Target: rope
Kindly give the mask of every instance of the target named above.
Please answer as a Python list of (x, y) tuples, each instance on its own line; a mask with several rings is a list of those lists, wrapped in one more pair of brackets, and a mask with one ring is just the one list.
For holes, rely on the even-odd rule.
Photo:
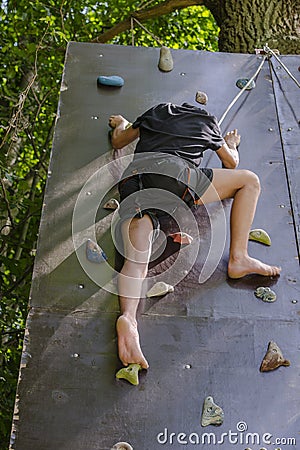
[[(254, 74), (248, 81), (244, 87), (241, 90), (235, 97), (229, 105), (218, 122), (220, 127), (227, 114), (247, 88), (254, 80), (260, 72), (265, 61), (268, 57), (268, 55), (264, 55), (264, 56), (259, 66)], [(213, 153), (211, 153), (206, 162), (205, 167), (207, 167), (213, 155)]]
[(268, 54), (272, 54), (279, 63), (284, 69), (291, 78), (296, 84), (300, 89), (300, 84), (297, 79), (296, 79), (285, 65), (280, 59), (276, 53), (271, 49), (268, 46), (268, 44), (266, 44), (263, 49)]
[(157, 42), (162, 46), (163, 44), (161, 40), (156, 36), (152, 33), (133, 16), (132, 17), (133, 21), (134, 21), (146, 32)]
[(219, 125), (221, 125), (224, 120), (226, 116), (230, 110), (234, 105), (247, 88), (254, 80), (259, 73), (262, 68), (263, 65), (268, 56), (266, 55), (264, 55), (263, 59), (260, 64), (254, 75), (251, 77), (247, 83), (236, 96), (229, 105), (223, 114), (219, 121)]
[(133, 46), (135, 45), (134, 40), (134, 24), (133, 17), (130, 18), (131, 28), (131, 41), (132, 39), (131, 45)]

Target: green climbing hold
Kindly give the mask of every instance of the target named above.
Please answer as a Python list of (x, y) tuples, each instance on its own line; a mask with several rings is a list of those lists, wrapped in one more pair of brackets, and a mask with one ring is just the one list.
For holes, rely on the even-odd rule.
[(121, 369), (117, 372), (116, 377), (118, 379), (125, 379), (130, 383), (133, 385), (138, 385), (139, 383), (138, 373), (142, 368), (140, 364), (137, 364), (133, 363)]
[[(249, 79), (247, 78), (242, 78), (237, 80), (236, 85), (238, 88), (242, 89), (246, 86), (249, 81)], [(252, 80), (247, 87), (246, 90), (253, 90), (251, 89), (255, 88), (255, 82)]]
[(268, 287), (257, 287), (254, 293), (257, 298), (259, 298), (265, 302), (270, 303), (272, 303), (276, 301), (277, 297), (275, 292), (273, 291)]
[(207, 396), (204, 401), (202, 413), (201, 422), (202, 427), (204, 427), (210, 425), (220, 426), (223, 422), (224, 418), (224, 413), (221, 407), (214, 403), (214, 400), (212, 396)]
[(256, 241), (264, 244), (270, 246), (271, 244), (271, 239), (267, 232), (265, 230), (261, 229), (254, 229), (250, 231), (249, 236), (249, 240)]

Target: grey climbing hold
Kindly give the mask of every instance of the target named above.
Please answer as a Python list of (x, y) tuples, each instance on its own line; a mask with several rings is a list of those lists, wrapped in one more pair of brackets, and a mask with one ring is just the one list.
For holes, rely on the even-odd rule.
[(106, 202), (103, 206), (104, 209), (114, 210), (118, 209), (119, 205), (119, 203), (116, 199), (112, 198)]
[(108, 86), (117, 87), (122, 87), (124, 84), (124, 79), (121, 77), (116, 75), (112, 75), (110, 76), (100, 76), (97, 78), (97, 82), (98, 86), (104, 85)]
[(174, 287), (164, 282), (157, 282), (157, 283), (153, 285), (151, 289), (146, 293), (147, 298), (152, 297), (161, 296), (174, 291)]
[(197, 91), (196, 94), (196, 99), (195, 97), (196, 102), (198, 102), (200, 104), (206, 105), (208, 101), (208, 97), (206, 93), (205, 92)]
[(264, 357), (260, 367), (260, 371), (263, 372), (271, 371), (281, 366), (290, 366), (290, 361), (286, 360), (283, 356), (282, 352), (278, 346), (274, 341), (270, 341), (268, 345), (268, 349), (267, 352)]
[(123, 442), (119, 442), (115, 444), (111, 449), (112, 450), (133, 450), (133, 448), (129, 443)]
[(172, 71), (173, 67), (173, 60), (172, 56), (171, 51), (168, 47), (162, 46), (160, 50), (160, 54), (158, 66), (161, 71), (167, 72)]
[(212, 396), (209, 396), (205, 398), (203, 406), (201, 421), (201, 425), (204, 427), (210, 425), (214, 425), (219, 426), (223, 423), (224, 417), (224, 413), (222, 409), (222, 408), (215, 404)]
[(271, 239), (267, 232), (265, 230), (261, 229), (254, 229), (250, 231), (249, 236), (249, 240), (256, 241), (264, 244), (270, 246), (271, 244)]
[(255, 291), (254, 293), (257, 298), (259, 298), (265, 302), (270, 303), (272, 303), (276, 301), (277, 297), (275, 292), (273, 291), (268, 287), (258, 287)]
[[(242, 89), (246, 86), (249, 81), (249, 79), (247, 78), (241, 78), (237, 80), (236, 85), (238, 88)], [(248, 87), (247, 86), (246, 90), (253, 90), (251, 89), (255, 88), (255, 82), (252, 80)]]
[(140, 364), (138, 364), (132, 363), (134, 364), (129, 364), (128, 366), (121, 369), (117, 372), (116, 377), (118, 379), (125, 379), (130, 383), (133, 385), (138, 385), (139, 383), (138, 374), (141, 369), (142, 369)]
[(107, 260), (107, 257), (105, 253), (98, 244), (89, 239), (88, 239), (86, 243), (86, 256), (89, 261), (93, 263), (101, 263)]

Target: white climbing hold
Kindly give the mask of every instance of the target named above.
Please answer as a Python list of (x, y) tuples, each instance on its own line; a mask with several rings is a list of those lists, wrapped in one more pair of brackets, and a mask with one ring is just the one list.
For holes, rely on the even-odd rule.
[(171, 51), (168, 47), (162, 46), (160, 50), (160, 56), (158, 66), (161, 71), (167, 72), (172, 71), (173, 67), (173, 60), (172, 56)]
[(112, 450), (133, 450), (133, 448), (129, 443), (123, 442), (119, 442), (115, 444), (111, 449)]
[(149, 297), (151, 297), (160, 296), (174, 291), (174, 287), (164, 282), (157, 282), (157, 283), (153, 285), (151, 289), (147, 292), (146, 296)]
[(103, 206), (104, 209), (114, 210), (118, 209), (119, 205), (119, 203), (116, 199), (112, 198), (106, 202)]

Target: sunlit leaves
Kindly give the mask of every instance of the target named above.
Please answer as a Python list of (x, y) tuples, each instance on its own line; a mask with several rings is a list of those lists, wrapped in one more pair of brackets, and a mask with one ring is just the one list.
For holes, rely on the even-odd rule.
[[(153, 6), (164, 0), (147, 1), (117, 0), (98, 1), (93, 0), (12, 0), (0, 2), (1, 57), (0, 74), (0, 171), (1, 178), (0, 193), (0, 352), (0, 450), (7, 450), (22, 341), (22, 335), (25, 325), (31, 277), (48, 163), (66, 47), (68, 41), (90, 41), (115, 24), (126, 18), (134, 11), (146, 4)], [(209, 11), (202, 6), (186, 8), (147, 22), (145, 26), (166, 45), (177, 48), (216, 50), (218, 29)], [(146, 46), (158, 46), (157, 42), (136, 24), (134, 30), (135, 45)], [(111, 43), (130, 45), (132, 40), (131, 31), (116, 37)]]

